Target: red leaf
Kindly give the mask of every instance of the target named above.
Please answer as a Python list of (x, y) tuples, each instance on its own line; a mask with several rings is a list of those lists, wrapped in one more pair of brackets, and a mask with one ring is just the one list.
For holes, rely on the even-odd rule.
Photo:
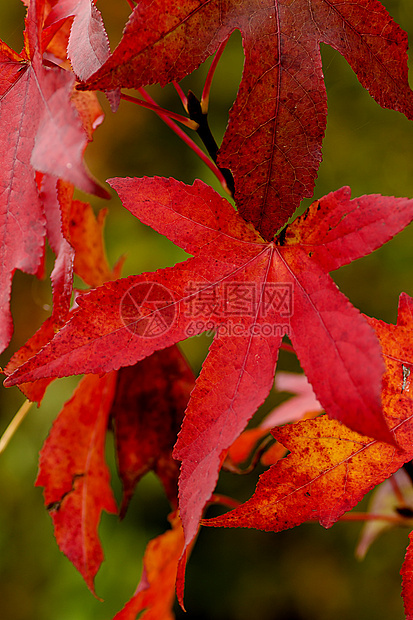
[[(55, 72), (53, 85), (50, 77), (48, 81), (52, 89), (47, 98), (48, 109), (44, 109), (40, 100), (38, 104), (43, 114), (39, 123), (35, 143), (31, 157), (31, 165), (37, 170), (59, 177), (72, 183), (85, 192), (99, 196), (106, 199), (110, 197), (108, 193), (87, 171), (83, 161), (83, 156), (88, 140), (79, 118), (77, 111), (70, 101), (74, 80), (73, 76), (63, 71)], [(45, 73), (41, 78), (42, 91), (34, 93), (38, 100), (40, 94), (44, 94), (45, 78), (49, 74)], [(49, 157), (52, 152), (54, 157)]]
[(2, 43), (0, 58), (0, 93), (1, 97), (0, 119), (2, 123), (0, 134), (0, 148), (2, 155), (0, 190), (1, 219), (0, 224), (0, 306), (1, 310), (0, 323), (0, 351), (4, 350), (10, 340), (13, 328), (9, 305), (12, 275), (17, 268), (28, 273), (35, 274), (41, 262), (45, 233), (45, 219), (36, 186), (34, 172), (30, 167), (29, 161), (35, 138), (28, 139), (39, 120), (40, 110), (34, 109), (29, 116), (24, 113), (34, 95), (34, 85), (30, 77), (30, 70), (24, 60)]
[[(55, 266), (51, 275), (53, 290), (53, 313), (19, 351), (14, 354), (3, 372), (8, 375), (35, 354), (50, 341), (67, 318), (72, 290), (73, 250), (77, 251), (74, 257), (74, 270), (89, 286), (97, 286), (119, 275), (123, 263), (121, 259), (112, 271), (107, 262), (102, 235), (106, 210), (101, 210), (96, 218), (90, 205), (73, 199), (73, 186), (58, 180), (56, 193), (55, 182), (52, 177), (47, 176), (43, 181), (42, 195), (47, 216), (47, 230), (50, 244), (57, 255)], [(21, 384), (19, 387), (29, 400), (40, 403), (51, 378), (36, 381), (32, 383)]]
[(399, 300), (398, 315), (397, 322), (397, 326), (404, 327), (410, 327), (413, 323), (413, 298), (402, 292), (400, 295)]
[(36, 482), (36, 486), (44, 486), (45, 503), (52, 517), (58, 546), (82, 575), (91, 591), (95, 593), (93, 581), (103, 559), (103, 554), (98, 536), (97, 530), (102, 510), (111, 513), (117, 513), (117, 508), (109, 483), (109, 472), (105, 463), (104, 453), (109, 411), (113, 400), (116, 381), (116, 373), (111, 373), (100, 378), (93, 375), (86, 376), (80, 383), (73, 396), (65, 405), (54, 423), (40, 454), (39, 473)]
[(85, 80), (100, 68), (109, 56), (110, 52), (109, 44), (101, 15), (94, 3), (89, 0), (58, 0), (49, 14), (45, 23), (45, 28), (54, 23), (65, 19), (70, 16), (74, 16), (67, 52), (74, 72), (81, 80)]
[(82, 162), (83, 152), (88, 141), (75, 108), (71, 104), (70, 97), (74, 80), (72, 75), (59, 68), (45, 68), (42, 64), (40, 35), (44, 2), (33, 0), (30, 4), (26, 21), (25, 42), (25, 51), (19, 56), (2, 43), (0, 50), (0, 80), (1, 116), (0, 149), (2, 153), (2, 163), (0, 177), (0, 262), (1, 266), (0, 275), (0, 349), (4, 350), (10, 339), (13, 327), (9, 307), (11, 280), (16, 268), (35, 275), (42, 258), (45, 233), (45, 216), (35, 181), (35, 169), (73, 181), (82, 189), (105, 197), (108, 193), (87, 175)]
[(120, 512), (121, 518), (125, 514), (136, 485), (143, 475), (153, 469), (164, 485), (167, 496), (173, 507), (177, 507), (179, 464), (172, 457), (172, 451), (194, 383), (193, 373), (177, 347), (171, 347), (162, 351), (157, 352), (133, 366), (119, 370), (116, 393), (111, 412), (114, 422), (119, 473), (123, 484), (123, 499)]
[[(67, 219), (67, 213), (63, 214), (61, 210), (62, 204), (58, 199), (58, 193), (56, 185), (56, 178), (49, 175), (43, 175), (40, 197), (43, 203), (46, 217), (47, 235), (49, 243), (56, 256), (54, 268), (50, 276), (52, 282), (53, 294), (53, 316), (56, 330), (63, 324), (66, 319), (70, 306), (71, 297), (73, 289), (73, 265), (75, 254), (73, 247), (70, 244), (67, 234), (67, 230), (63, 231), (63, 216)], [(73, 185), (71, 188), (71, 194), (73, 194)]]
[[(404, 453), (395, 454), (395, 448), (360, 435), (341, 425), (336, 421), (323, 416), (313, 420), (307, 420), (272, 431), (274, 436), (291, 454), (274, 465), (261, 475), (254, 496), (238, 508), (220, 517), (202, 521), (203, 525), (230, 527), (251, 527), (268, 531), (281, 531), (298, 525), (308, 520), (317, 520), (325, 527), (330, 527), (342, 514), (356, 505), (369, 490), (396, 471), (408, 459), (403, 459)], [(408, 412), (406, 419), (411, 428), (412, 411)]]
[[(33, 123), (30, 136), (36, 136), (35, 146), (32, 156), (32, 165), (37, 169), (43, 172), (48, 172), (71, 182), (84, 191), (107, 198), (108, 194), (86, 171), (82, 159), (87, 140), (75, 109), (71, 104), (70, 98), (74, 80), (73, 76), (57, 67), (53, 69), (47, 69), (43, 67), (41, 53), (40, 33), (43, 26), (42, 15), (45, 0), (33, 0), (29, 5), (26, 37), (27, 47), (32, 50), (30, 55), (31, 65), (28, 65), (28, 81), (35, 83), (33, 90), (34, 99), (27, 103), (29, 108), (39, 109), (39, 124)], [(50, 159), (50, 151), (55, 155)], [(45, 148), (48, 143), (49, 151)], [(23, 110), (27, 113), (28, 109)]]
[[(7, 385), (48, 376), (57, 376), (87, 372), (104, 372), (135, 363), (157, 350), (212, 327), (218, 331), (191, 397), (174, 456), (183, 460), (180, 482), (180, 508), (187, 541), (193, 537), (204, 505), (213, 491), (224, 454), (271, 389), (282, 333), (288, 332), (317, 397), (329, 416), (337, 418), (354, 429), (382, 440), (393, 441), (382, 414), (380, 394), (383, 365), (380, 346), (371, 327), (340, 292), (325, 271), (377, 247), (405, 226), (413, 218), (413, 200), (372, 196), (350, 201), (349, 190), (340, 190), (313, 204), (307, 212), (311, 230), (304, 215), (274, 242), (266, 243), (233, 209), (230, 204), (201, 182), (189, 187), (175, 180), (155, 179), (112, 179), (126, 207), (134, 214), (197, 256), (171, 268), (111, 282), (81, 297), (74, 316), (45, 348), (6, 380)], [(385, 221), (386, 211), (389, 215), (386, 225), (377, 226), (375, 221)], [(334, 209), (339, 210), (338, 223), (334, 218)], [(321, 231), (312, 239), (314, 227)], [(355, 238), (361, 246), (355, 250)]]
[(182, 461), (179, 483), (179, 505), (187, 542), (191, 541), (196, 534), (202, 510), (215, 487), (225, 451), (242, 431), (249, 419), (269, 393), (274, 375), (280, 338), (243, 338), (238, 341), (234, 338), (223, 337), (215, 339), (211, 346), (187, 408), (184, 423), (172, 456)]
[[(8, 376), (12, 374), (16, 369), (33, 356), (54, 337), (55, 331), (55, 322), (52, 316), (45, 321), (37, 331), (12, 357), (3, 372)], [(42, 400), (47, 387), (54, 378), (40, 379), (31, 383), (23, 383), (19, 385), (19, 388), (28, 399), (39, 404)]]
[(175, 598), (175, 582), (177, 574), (178, 564), (184, 544), (184, 537), (181, 522), (176, 513), (170, 517), (172, 529), (150, 541), (145, 552), (143, 574), (136, 591), (132, 598), (119, 613), (112, 620), (135, 620), (139, 612), (144, 612), (138, 617), (142, 620), (174, 620), (172, 609)]
[(368, 439), (323, 416), (280, 429), (274, 429), (273, 435), (292, 453), (263, 474), (260, 478), (253, 497), (238, 508), (220, 517), (205, 521), (204, 525), (231, 527), (253, 527), (266, 530), (278, 531), (300, 524), (307, 520), (319, 520), (323, 526), (330, 527), (346, 511), (354, 507), (368, 491), (394, 473), (406, 462), (413, 458), (413, 395), (406, 370), (413, 367), (412, 321), (406, 326), (406, 296), (401, 301), (399, 312), (400, 326), (388, 325), (375, 319), (369, 319), (380, 339), (386, 364), (386, 372), (383, 378), (382, 400), (386, 420), (400, 448)]
[(245, 66), (239, 92), (230, 116), (230, 123), (224, 139), (219, 160), (221, 166), (231, 169), (235, 177), (236, 199), (240, 213), (269, 239), (292, 215), (303, 197), (311, 197), (321, 157), (321, 146), (326, 124), (327, 103), (321, 64), (320, 42), (331, 45), (347, 59), (363, 85), (380, 105), (401, 111), (413, 118), (413, 96), (407, 80), (407, 36), (394, 22), (378, 0), (360, 0), (356, 3), (344, 3), (338, 0), (298, 0), (293, 4), (271, 0), (252, 0), (241, 2), (237, 0), (194, 0), (190, 2), (155, 0), (141, 0), (134, 10), (125, 28), (123, 38), (112, 56), (86, 84), (89, 89), (105, 89), (117, 87), (137, 87), (158, 82), (162, 85), (182, 78), (198, 67), (237, 27), (241, 31), (245, 53)]
[[(71, 16), (74, 18), (71, 27), (67, 48), (67, 55), (70, 60), (74, 72), (80, 80), (86, 80), (101, 67), (110, 55), (109, 43), (100, 12), (91, 0), (55, 0), (54, 7), (50, 12), (45, 23), (46, 28), (53, 29), (54, 25)], [(112, 111), (116, 111), (120, 98), (120, 92), (115, 91), (107, 93), (112, 107)]]
[(7, 46), (7, 44), (0, 40), (0, 94), (3, 98), (19, 78), (22, 67), (22, 57)]

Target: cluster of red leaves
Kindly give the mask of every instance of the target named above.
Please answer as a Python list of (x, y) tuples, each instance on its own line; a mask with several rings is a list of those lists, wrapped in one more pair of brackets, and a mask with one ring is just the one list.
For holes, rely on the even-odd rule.
[[(22, 54), (0, 42), (0, 137), (3, 153), (1, 192), (1, 349), (5, 349), (13, 332), (8, 300), (15, 268), (34, 274), (41, 271), (46, 235), (57, 259), (52, 274), (53, 314), (5, 368), (7, 386), (18, 385), (29, 399), (40, 402), (48, 383), (56, 377), (87, 373), (58, 416), (42, 449), (37, 484), (43, 486), (58, 545), (83, 576), (90, 590), (103, 557), (97, 529), (102, 511), (117, 513), (103, 452), (108, 425), (114, 430), (119, 473), (125, 490), (119, 514), (124, 515), (138, 480), (151, 469), (159, 476), (171, 505), (171, 530), (149, 544), (145, 557), (143, 576), (133, 598), (115, 618), (129, 620), (145, 609), (144, 618), (171, 618), (175, 584), (182, 605), (185, 563), (222, 467), (235, 471), (271, 432), (276, 441), (261, 457), (270, 467), (261, 477), (253, 498), (223, 516), (201, 522), (205, 525), (255, 528), (277, 531), (314, 519), (328, 528), (369, 491), (413, 459), (411, 391), (413, 300), (401, 294), (397, 325), (388, 325), (360, 314), (337, 288), (328, 273), (379, 248), (413, 220), (413, 200), (373, 195), (350, 199), (350, 188), (342, 188), (314, 202), (300, 218), (285, 226), (303, 197), (312, 195), (326, 122), (326, 100), (319, 49), (321, 41), (334, 47), (348, 60), (362, 84), (380, 104), (413, 118), (413, 95), (407, 81), (407, 38), (377, 0), (350, 2), (301, 1), (237, 0), (142, 0), (133, 10), (118, 48), (111, 55), (101, 17), (92, 0), (29, 0)], [(106, 261), (102, 239), (103, 212), (95, 219), (90, 206), (73, 198), (74, 187), (105, 197), (107, 192), (87, 173), (81, 157), (103, 115), (92, 90), (104, 91), (116, 111), (121, 89), (180, 80), (216, 51), (236, 27), (242, 32), (245, 54), (244, 73), (217, 162), (234, 174), (236, 208), (199, 180), (190, 187), (170, 178), (110, 179), (127, 210), (193, 256), (171, 268), (120, 279), (121, 261), (112, 271)], [(290, 390), (303, 393), (294, 405), (272, 412), (255, 430), (243, 430), (273, 386), (279, 348), (286, 333), (315, 393), (295, 379)], [(197, 381), (175, 344), (208, 328), (213, 325), (215, 336)], [(403, 589), (407, 618), (413, 618), (413, 549), (409, 547), (403, 571)], [(71, 309), (73, 272), (80, 276), (91, 290), (77, 294)]]

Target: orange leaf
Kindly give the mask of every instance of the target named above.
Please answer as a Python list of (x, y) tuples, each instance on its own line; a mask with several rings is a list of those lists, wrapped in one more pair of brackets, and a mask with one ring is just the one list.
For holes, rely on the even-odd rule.
[(169, 518), (173, 528), (149, 542), (143, 560), (144, 565), (142, 577), (135, 593), (131, 599), (113, 620), (135, 620), (138, 613), (144, 611), (140, 618), (142, 620), (175, 620), (171, 609), (175, 599), (175, 586), (178, 564), (184, 544), (184, 535), (179, 517), (176, 512)]
[(92, 287), (96, 287), (101, 285), (105, 282), (114, 279), (114, 274), (110, 268), (107, 260), (103, 240), (103, 230), (107, 209), (102, 209), (96, 218), (90, 204), (82, 202), (78, 200), (73, 200), (71, 204), (69, 223), (69, 231), (70, 241), (76, 252), (74, 262), (74, 268), (76, 273), (83, 279), (85, 283)]

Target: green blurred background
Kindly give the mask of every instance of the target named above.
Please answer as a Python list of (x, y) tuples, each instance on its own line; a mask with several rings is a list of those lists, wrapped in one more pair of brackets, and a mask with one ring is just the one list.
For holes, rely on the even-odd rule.
[[(407, 530), (392, 530), (375, 543), (362, 564), (353, 557), (361, 525), (341, 522), (328, 531), (317, 525), (306, 525), (275, 535), (250, 530), (202, 530), (187, 570), (186, 619), (235, 620), (349, 620), (402, 620), (404, 616), (400, 592), (400, 569), (407, 542)], [(96, 580), (97, 592), (105, 602), (95, 600), (70, 562), (59, 551), (54, 540), (51, 522), (43, 506), (41, 489), (34, 488), (38, 454), (52, 422), (79, 379), (69, 378), (53, 382), (40, 409), (33, 409), (0, 459), (0, 619), (6, 620), (109, 620), (131, 596), (139, 579), (142, 557), (147, 541), (165, 530), (168, 507), (158, 481), (151, 474), (142, 481), (124, 522), (104, 514), (100, 530), (106, 558)], [(316, 198), (343, 185), (351, 185), (353, 196), (370, 193), (413, 197), (413, 125), (398, 113), (381, 109), (361, 87), (345, 60), (325, 45), (322, 50), (329, 105), (328, 127), (324, 144), (324, 158), (314, 194)], [(107, 116), (87, 151), (88, 166), (98, 178), (153, 175), (172, 176), (188, 183), (199, 177), (219, 190), (215, 178), (196, 156), (153, 114), (123, 101), (118, 114), (112, 115), (103, 97), (101, 101)], [(342, 291), (364, 312), (392, 323), (396, 321), (398, 297), (402, 290), (413, 295), (413, 233), (412, 226), (380, 250), (333, 274)], [(133, 218), (113, 196), (106, 226), (106, 240), (111, 264), (126, 253), (125, 275), (167, 266), (183, 259), (186, 254)], [(16, 332), (10, 347), (0, 358), (2, 366), (50, 314), (51, 293), (49, 283), (17, 272), (13, 284), (12, 308)], [(218, 142), (222, 139), (229, 109), (235, 96), (242, 69), (243, 58), (240, 35), (234, 33), (213, 80), (209, 122)], [(24, 7), (18, 0), (0, 3), (0, 37), (18, 52), (21, 48)], [(127, 2), (99, 1), (113, 49), (117, 43), (129, 11)], [(220, 490), (245, 500), (252, 494), (258, 473), (243, 478), (224, 474), (220, 483)], [(17, 388), (0, 391), (0, 433), (7, 425), (24, 399)], [(397, 22), (413, 37), (413, 14), (410, 0), (393, 0), (384, 3)], [(187, 341), (182, 346), (196, 373), (200, 369), (209, 342), (206, 336)], [(171, 88), (149, 90), (162, 106), (181, 112), (178, 98)], [(195, 74), (182, 82), (200, 96), (209, 61)], [(115, 472), (113, 448), (109, 439), (107, 453), (113, 473), (113, 485), (118, 499), (122, 491)], [(293, 357), (282, 353), (279, 368), (300, 370)], [(264, 407), (266, 411), (283, 396), (273, 394)], [(91, 202), (96, 210), (109, 205), (97, 200)], [(54, 257), (48, 255), (48, 264), (51, 269)]]

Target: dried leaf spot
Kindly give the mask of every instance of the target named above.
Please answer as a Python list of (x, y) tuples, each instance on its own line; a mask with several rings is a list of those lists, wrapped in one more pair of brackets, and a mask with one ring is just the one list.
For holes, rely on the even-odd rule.
[(402, 365), (403, 373), (403, 379), (401, 392), (408, 391), (410, 386), (410, 382), (409, 378), (411, 371), (410, 367), (408, 367), (404, 365)]

